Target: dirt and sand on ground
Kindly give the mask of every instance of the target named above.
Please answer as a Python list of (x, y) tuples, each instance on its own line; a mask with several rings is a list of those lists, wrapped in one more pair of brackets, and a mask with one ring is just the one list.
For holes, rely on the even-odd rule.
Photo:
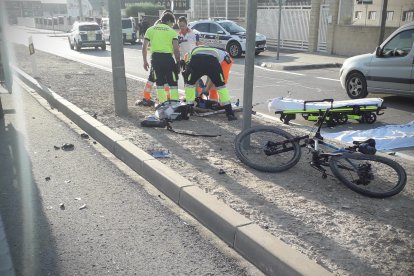
[[(97, 114), (97, 119), (141, 148), (149, 153), (154, 150), (165, 150), (171, 152), (171, 158), (159, 160), (198, 186), (294, 248), (298, 250), (337, 275), (414, 275), (414, 193), (413, 180), (414, 164), (394, 156), (390, 156), (405, 167), (408, 177), (407, 185), (403, 192), (393, 197), (385, 199), (374, 199), (362, 196), (350, 190), (333, 177), (322, 179), (321, 174), (309, 166), (309, 156), (303, 151), (301, 160), (293, 169), (277, 174), (259, 172), (246, 166), (239, 161), (234, 153), (233, 146), (235, 136), (242, 128), (242, 114), (238, 113), (239, 120), (228, 122), (224, 114), (201, 117), (192, 116), (189, 121), (177, 121), (172, 124), (174, 129), (192, 131), (199, 134), (220, 134), (216, 137), (195, 137), (176, 134), (161, 128), (142, 128), (139, 123), (148, 115), (154, 115), (154, 110), (148, 107), (136, 107), (133, 102), (142, 97), (143, 82), (127, 79), (129, 116), (125, 117), (118, 117), (114, 115), (112, 74), (89, 66), (38, 51), (36, 55), (40, 82), (52, 90), (90, 114)], [(17, 65), (30, 75), (31, 69), (27, 47), (16, 46)], [(262, 118), (254, 116), (252, 124), (276, 125), (294, 134), (303, 132), (300, 128), (282, 125), (276, 121), (266, 121)], [(226, 173), (220, 174), (220, 169)]]

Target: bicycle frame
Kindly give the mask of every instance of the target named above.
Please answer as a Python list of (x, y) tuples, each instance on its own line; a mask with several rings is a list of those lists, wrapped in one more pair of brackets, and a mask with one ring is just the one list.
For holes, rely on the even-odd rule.
[[(343, 148), (339, 148), (329, 143), (323, 141), (323, 138), (320, 132), (322, 125), (326, 118), (330, 110), (330, 108), (328, 108), (322, 117), (318, 119), (317, 124), (319, 124), (314, 136), (309, 139), (314, 142), (314, 147), (313, 145), (312, 149), (317, 152), (320, 152), (320, 148), (319, 145), (324, 145), (334, 150), (332, 153), (335, 154), (346, 152), (354, 152), (353, 147), (347, 148), (349, 149)], [(307, 138), (309, 138), (307, 134)]]

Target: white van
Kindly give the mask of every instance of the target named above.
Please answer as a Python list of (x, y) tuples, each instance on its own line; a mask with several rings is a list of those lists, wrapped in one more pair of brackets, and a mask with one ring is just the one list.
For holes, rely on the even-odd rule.
[(414, 22), (405, 25), (399, 28), (386, 39), (381, 45), (377, 47), (374, 53), (355, 56), (345, 60), (340, 71), (340, 79), (342, 87), (346, 90), (349, 97), (353, 99), (366, 97), (368, 93), (377, 93), (396, 94), (414, 96)]
[(75, 22), (73, 25), (68, 37), (69, 45), (72, 50), (75, 49), (78, 51), (85, 47), (95, 47), (96, 50), (100, 46), (102, 50), (106, 50), (106, 46), (104, 38), (102, 36), (102, 31), (99, 25), (95, 22)]
[[(136, 23), (134, 18), (130, 17), (128, 18), (122, 18), (122, 24), (123, 42), (126, 43), (130, 43), (135, 46), (137, 38), (136, 29)], [(110, 31), (109, 18), (102, 18), (102, 28), (105, 40), (110, 42)]]

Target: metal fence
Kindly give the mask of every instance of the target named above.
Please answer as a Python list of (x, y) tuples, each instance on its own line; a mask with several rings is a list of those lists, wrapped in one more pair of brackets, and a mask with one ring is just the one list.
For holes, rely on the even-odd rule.
[[(309, 44), (309, 25), (311, 9), (310, 5), (305, 6), (283, 6), (281, 12), (281, 25), (280, 44), (281, 48), (300, 50), (308, 50)], [(279, 6), (259, 6), (257, 13), (257, 32), (264, 34), (267, 38), (267, 42), (268, 46), (277, 46), (279, 14)]]
[(236, 20), (244, 20), (246, 14), (246, 10), (247, 0), (196, 0), (194, 4), (193, 11), (193, 15), (192, 15), (194, 19), (204, 19), (214, 17), (218, 17)]

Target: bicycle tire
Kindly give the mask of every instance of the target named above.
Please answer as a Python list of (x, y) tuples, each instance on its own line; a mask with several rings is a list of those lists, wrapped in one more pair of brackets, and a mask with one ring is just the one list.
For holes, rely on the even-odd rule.
[(329, 165), (334, 175), (345, 185), (352, 190), (363, 195), (375, 198), (384, 198), (392, 196), (401, 192), (405, 186), (407, 178), (404, 168), (396, 162), (388, 158), (374, 155), (369, 155), (358, 153), (345, 153), (341, 156), (333, 157), (329, 160)]
[(294, 139), (292, 135), (287, 132), (275, 127), (267, 126), (256, 126), (243, 131), (236, 136), (234, 145), (236, 156), (245, 164), (250, 167), (263, 172), (281, 172), (289, 169), (297, 164), (301, 156), (301, 150), (298, 141), (290, 141), (278, 148), (287, 151), (269, 155), (265, 154), (265, 144), (270, 141), (273, 142), (279, 142)]

